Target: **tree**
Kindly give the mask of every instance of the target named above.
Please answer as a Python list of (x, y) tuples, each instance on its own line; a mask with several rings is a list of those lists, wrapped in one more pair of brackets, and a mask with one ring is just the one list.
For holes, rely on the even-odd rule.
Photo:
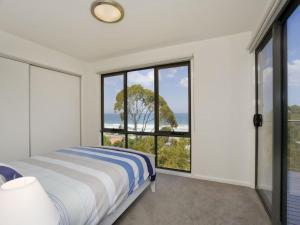
[[(134, 131), (138, 131), (138, 124), (142, 124), (142, 127), (140, 131), (144, 132), (148, 123), (154, 120), (155, 107), (154, 109), (155, 96), (153, 91), (145, 88), (140, 85), (133, 85), (127, 88), (127, 102), (128, 120), (133, 122), (134, 127)], [(168, 137), (157, 137), (158, 163), (159, 166), (167, 168), (179, 169), (189, 171), (190, 169), (190, 138)], [(175, 115), (174, 114), (163, 97), (159, 95), (159, 120), (160, 124), (165, 124), (166, 126), (160, 129), (164, 131), (171, 131), (178, 126)], [(128, 137), (128, 147), (143, 152), (154, 154), (155, 145), (153, 136), (149, 136), (135, 135), (135, 138)], [(124, 120), (124, 91), (122, 90), (117, 94), (114, 106), (115, 112), (119, 113), (122, 121)], [(106, 142), (110, 145), (119, 145), (119, 143), (108, 143), (109, 141)]]
[(159, 153), (157, 157), (157, 162), (160, 167), (176, 169), (184, 170), (189, 171), (190, 169), (190, 139), (188, 138), (166, 137), (159, 137), (158, 140), (158, 151)]
[(298, 121), (299, 119), (300, 121), (300, 106), (296, 105), (290, 105), (292, 106), (288, 106), (288, 120), (291, 120), (288, 124), (288, 169), (294, 171), (300, 172), (300, 147), (299, 143), (300, 139), (300, 125)]
[(103, 145), (106, 146), (111, 146), (120, 147), (124, 147), (124, 140), (118, 140), (114, 142), (112, 142), (111, 137), (110, 139), (107, 135), (103, 135)]
[(154, 143), (154, 137), (152, 136), (142, 136), (136, 135), (135, 138), (128, 138), (128, 144), (129, 148), (138, 150), (142, 152), (148, 153), (155, 154), (154, 149), (155, 144)]
[[(137, 131), (139, 123), (143, 125), (141, 131), (144, 132), (146, 128), (148, 123), (154, 120), (154, 113), (155, 108), (154, 106), (155, 96), (153, 91), (145, 88), (140, 85), (133, 85), (127, 88), (127, 102), (128, 120), (133, 122), (134, 127), (134, 131)], [(159, 96), (159, 116), (160, 124), (167, 124), (173, 129), (178, 126), (175, 115), (174, 114), (163, 97)], [(114, 107), (115, 112), (119, 113), (121, 120), (124, 120), (124, 92), (123, 90), (118, 93), (116, 97), (116, 101)]]

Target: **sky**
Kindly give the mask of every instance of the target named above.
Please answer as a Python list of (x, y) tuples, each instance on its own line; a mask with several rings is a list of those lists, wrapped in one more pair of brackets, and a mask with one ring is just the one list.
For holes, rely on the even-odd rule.
[[(164, 97), (170, 107), (174, 113), (188, 113), (188, 69), (187, 65), (182, 67), (163, 69), (159, 70), (159, 91), (160, 96)], [(105, 78), (104, 85), (104, 103), (105, 113), (114, 113), (113, 108), (116, 94), (123, 89), (123, 76), (112, 76), (114, 77)], [(135, 84), (139, 84), (148, 89), (154, 91), (154, 69), (147, 69), (145, 70), (139, 70), (128, 73), (128, 87)]]
[(159, 95), (163, 97), (171, 108), (174, 113), (187, 113), (188, 111), (188, 69), (187, 65), (182, 67), (171, 68), (159, 70)]
[(104, 90), (104, 113), (114, 113), (114, 105), (116, 96), (122, 89), (123, 91), (123, 75), (117, 75), (119, 76), (114, 76), (108, 77), (104, 79), (104, 86), (103, 84)]
[(287, 28), (288, 48), (288, 99), (289, 105), (300, 105), (300, 5), (289, 18), (287, 22)]

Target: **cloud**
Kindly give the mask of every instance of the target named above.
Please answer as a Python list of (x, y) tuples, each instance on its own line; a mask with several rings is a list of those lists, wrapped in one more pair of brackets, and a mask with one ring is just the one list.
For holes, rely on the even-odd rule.
[(167, 77), (169, 78), (173, 78), (178, 71), (180, 69), (176, 68), (171, 68), (167, 69), (168, 73), (167, 71)]
[(181, 86), (182, 86), (186, 88), (188, 87), (188, 79), (186, 76), (184, 79), (183, 77), (180, 81)]
[(273, 83), (272, 79), (273, 81), (273, 67), (269, 67), (265, 68), (262, 72), (262, 75), (263, 81), (266, 85), (266, 83), (272, 84)]
[(150, 70), (145, 73), (145, 74), (140, 71), (136, 71), (130, 72), (130, 74), (128, 76), (128, 82), (130, 85), (135, 84), (140, 84), (146, 87), (153, 87), (154, 85), (154, 74), (153, 70)]
[(300, 60), (295, 60), (288, 64), (288, 84), (289, 86), (293, 86), (300, 87)]
[[(295, 60), (289, 63), (288, 64), (288, 84), (289, 86), (300, 87), (300, 60)], [(265, 84), (266, 83), (272, 83), (273, 75), (273, 68), (271, 67), (266, 67), (262, 72), (262, 76)]]

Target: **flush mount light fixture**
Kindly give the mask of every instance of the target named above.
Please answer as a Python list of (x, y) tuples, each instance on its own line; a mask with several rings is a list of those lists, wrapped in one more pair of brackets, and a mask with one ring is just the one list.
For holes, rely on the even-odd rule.
[(106, 23), (115, 23), (121, 21), (124, 16), (124, 11), (122, 6), (118, 3), (112, 0), (97, 0), (91, 4), (91, 12), (94, 17), (99, 20)]

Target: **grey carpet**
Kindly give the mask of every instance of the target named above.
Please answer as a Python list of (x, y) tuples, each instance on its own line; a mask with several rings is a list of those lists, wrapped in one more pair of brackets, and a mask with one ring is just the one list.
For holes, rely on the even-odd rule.
[(197, 180), (183, 177), (160, 174), (157, 177), (156, 192), (152, 193), (148, 188), (127, 210), (116, 222), (115, 225), (270, 225), (269, 219), (254, 190), (249, 188), (213, 182)]

